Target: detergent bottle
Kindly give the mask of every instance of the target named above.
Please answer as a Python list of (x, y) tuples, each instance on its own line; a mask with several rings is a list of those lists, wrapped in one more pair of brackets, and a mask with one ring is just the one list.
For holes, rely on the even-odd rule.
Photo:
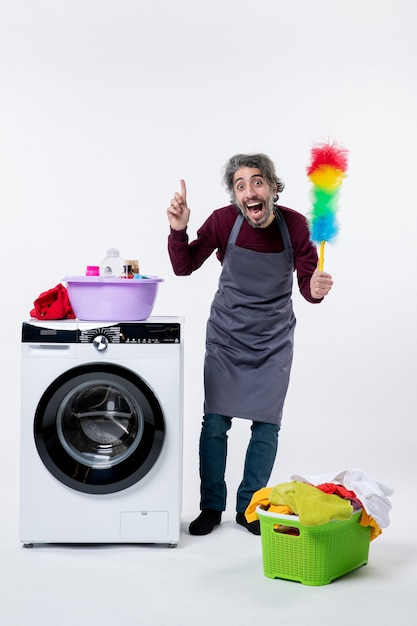
[(110, 278), (119, 278), (123, 274), (124, 268), (124, 262), (120, 256), (119, 250), (115, 248), (110, 248), (112, 249), (107, 250), (106, 256), (100, 264), (100, 276)]

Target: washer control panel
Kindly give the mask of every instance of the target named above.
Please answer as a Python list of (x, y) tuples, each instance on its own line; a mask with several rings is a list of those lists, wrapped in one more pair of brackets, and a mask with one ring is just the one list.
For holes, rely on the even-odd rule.
[(142, 322), (123, 322), (89, 328), (85, 323), (80, 324), (74, 323), (66, 325), (52, 324), (50, 327), (46, 321), (44, 324), (24, 322), (22, 326), (22, 342), (41, 343), (80, 343), (84, 344), (93, 343), (97, 350), (103, 350), (111, 343), (130, 345), (147, 344), (179, 344), (181, 340), (181, 324), (177, 322), (159, 322), (146, 321)]
[(163, 344), (180, 343), (181, 338), (180, 333), (180, 323), (167, 324), (153, 323), (152, 322), (136, 323), (122, 323), (112, 326), (82, 330), (79, 331), (79, 343), (94, 343), (96, 347), (99, 342), (102, 344), (114, 343), (135, 345), (140, 344)]

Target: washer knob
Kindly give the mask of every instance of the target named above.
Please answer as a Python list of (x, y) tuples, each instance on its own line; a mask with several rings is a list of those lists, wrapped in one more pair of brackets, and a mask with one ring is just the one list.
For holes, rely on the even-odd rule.
[(105, 335), (99, 335), (93, 338), (93, 344), (96, 350), (101, 351), (103, 351), (107, 349), (109, 342), (109, 341)]

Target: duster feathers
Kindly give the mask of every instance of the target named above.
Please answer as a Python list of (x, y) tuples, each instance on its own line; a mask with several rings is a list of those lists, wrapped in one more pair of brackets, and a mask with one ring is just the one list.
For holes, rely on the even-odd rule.
[(307, 169), (307, 174), (313, 186), (311, 191), (312, 207), (309, 222), (312, 241), (320, 245), (319, 270), (323, 270), (324, 260), (324, 246), (326, 242), (333, 242), (338, 232), (337, 213), (340, 187), (346, 174), (348, 162), (348, 150), (334, 144), (321, 144), (313, 148), (311, 152), (311, 162)]

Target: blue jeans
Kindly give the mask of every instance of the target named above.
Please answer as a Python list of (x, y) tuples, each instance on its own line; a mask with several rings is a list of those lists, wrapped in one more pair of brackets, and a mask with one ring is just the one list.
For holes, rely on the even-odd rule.
[[(224, 511), (226, 507), (227, 488), (225, 481), (225, 474), (227, 454), (227, 433), (232, 424), (232, 418), (227, 416), (209, 413), (204, 416), (200, 438), (200, 465), (201, 495), (200, 508)], [(253, 421), (251, 428), (251, 437), (247, 448), (242, 481), (237, 491), (236, 512), (244, 512), (249, 504), (254, 493), (260, 489), (266, 486), (272, 471), (277, 452), (279, 425)]]

